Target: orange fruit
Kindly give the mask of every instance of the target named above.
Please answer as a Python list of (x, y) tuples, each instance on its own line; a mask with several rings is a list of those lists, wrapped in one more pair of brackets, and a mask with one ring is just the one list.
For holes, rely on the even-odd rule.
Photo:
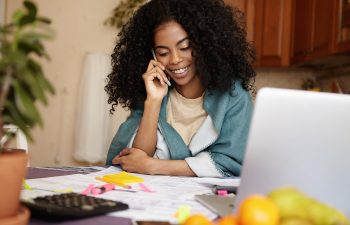
[(199, 214), (195, 214), (190, 216), (184, 221), (183, 225), (213, 225), (213, 224), (206, 216)]
[(222, 217), (217, 223), (216, 225), (238, 225), (238, 221), (236, 216), (234, 215), (229, 215)]
[(239, 208), (238, 220), (240, 225), (278, 225), (279, 221), (279, 210), (275, 203), (267, 197), (263, 195), (252, 195), (244, 199)]

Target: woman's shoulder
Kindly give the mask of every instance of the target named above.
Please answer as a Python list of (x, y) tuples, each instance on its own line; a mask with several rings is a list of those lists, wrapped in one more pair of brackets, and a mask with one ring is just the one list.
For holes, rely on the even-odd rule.
[(233, 107), (237, 107), (239, 105), (249, 105), (252, 103), (251, 96), (249, 92), (250, 91), (245, 90), (240, 82), (235, 82), (235, 84), (229, 90), (225, 91), (216, 90), (212, 91), (207, 91), (209, 92), (205, 94), (204, 101), (204, 105), (206, 110), (209, 114), (218, 113), (218, 111), (226, 111)]
[(226, 106), (228, 111), (233, 110), (235, 111), (239, 109), (248, 109), (252, 108), (253, 104), (253, 101), (252, 96), (250, 92), (244, 88), (241, 82), (235, 82), (230, 91), (229, 91), (225, 94), (226, 102)]
[(241, 100), (250, 101), (251, 99), (251, 95), (249, 91), (245, 89), (240, 81), (236, 81), (231, 87), (232, 88), (224, 92), (221, 96), (222, 98), (226, 98), (229, 102), (235, 101), (234, 102)]

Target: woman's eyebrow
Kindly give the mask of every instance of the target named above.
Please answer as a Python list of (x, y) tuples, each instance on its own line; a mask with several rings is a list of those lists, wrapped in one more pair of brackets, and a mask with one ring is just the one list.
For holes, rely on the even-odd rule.
[(176, 45), (179, 45), (183, 42), (190, 39), (188, 38), (190, 37), (186, 37), (184, 38), (179, 41), (178, 41)]
[[(177, 46), (183, 43), (184, 41), (189, 40), (189, 37), (184, 37), (184, 38), (180, 40), (176, 43), (176, 47)], [(162, 48), (169, 49), (169, 47), (161, 45), (159, 45), (155, 47), (155, 49)]]

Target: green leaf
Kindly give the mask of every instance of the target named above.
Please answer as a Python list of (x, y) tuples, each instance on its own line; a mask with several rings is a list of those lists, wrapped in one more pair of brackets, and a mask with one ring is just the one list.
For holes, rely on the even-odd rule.
[(32, 42), (26, 42), (26, 40), (21, 40), (18, 44), (18, 48), (23, 52), (26, 54), (32, 53), (32, 52), (39, 56), (43, 56), (44, 54), (44, 49), (43, 45), (39, 42), (38, 41)]
[(35, 123), (37, 123), (41, 126), (43, 125), (42, 122), (41, 118), (37, 109), (32, 99), (27, 94), (25, 90), (21, 88), (16, 80), (13, 80), (12, 84), (13, 83), (15, 98), (16, 107), (17, 107), (21, 115), (25, 118), (27, 118)]
[(23, 2), (24, 7), (27, 9), (27, 14), (20, 19), (19, 21), (19, 25), (22, 26), (33, 23), (36, 19), (37, 13), (37, 9), (36, 5), (32, 2), (28, 0), (27, 0)]
[(39, 21), (45, 24), (51, 24), (51, 20), (45, 17), (39, 17), (38, 16), (37, 21)]
[(26, 82), (30, 88), (32, 94), (45, 105), (47, 104), (47, 91), (52, 94), (54, 94), (54, 89), (51, 83), (46, 79), (45, 78), (42, 70), (39, 64), (37, 63), (33, 60), (28, 60), (28, 71), (26, 71), (24, 75), (24, 80), (25, 78)]
[(37, 13), (37, 9), (36, 5), (32, 2), (28, 0), (25, 0), (23, 3), (23, 4), (28, 11), (28, 13), (34, 17), (36, 17)]
[(38, 12), (38, 10), (35, 4), (32, 2), (28, 0), (25, 0), (23, 3), (24, 7), (27, 9), (28, 13), (29, 16), (34, 18), (35, 19)]
[(23, 41), (24, 40), (30, 43), (39, 41), (40, 42), (45, 39), (47, 40), (52, 38), (52, 35), (47, 32), (46, 33), (42, 33), (35, 31), (28, 31), (24, 33), (21, 33), (19, 39)]
[(13, 76), (18, 77), (19, 77), (20, 74), (16, 73), (16, 71), (20, 71), (24, 69), (26, 67), (27, 61), (27, 56), (20, 51), (12, 51), (8, 53), (7, 58), (8, 62), (7, 62), (9, 66), (13, 67), (14, 68), (14, 72)]
[(25, 73), (27, 74), (23, 74), (23, 80), (30, 90), (30, 93), (33, 95), (35, 99), (37, 99), (45, 105), (47, 105), (47, 99), (45, 95), (44, 90), (40, 85), (35, 75), (29, 72)]
[(12, 20), (13, 20), (15, 24), (19, 24), (19, 23), (21, 19), (25, 14), (24, 14), (23, 10), (17, 10), (17, 12), (16, 10), (12, 16)]
[(18, 24), (20, 25), (18, 26), (24, 26), (28, 24), (30, 24), (35, 21), (35, 17), (34, 17), (30, 15), (26, 15), (22, 17), (21, 17)]
[(28, 63), (28, 68), (30, 68), (30, 69), (35, 76), (36, 81), (40, 87), (43, 91), (49, 91), (49, 93), (54, 94), (55, 94), (55, 91), (53, 86), (44, 76), (42, 69), (38, 63), (37, 63), (33, 60), (29, 60)]
[(52, 38), (53, 35), (48, 33), (42, 33), (30, 31), (31, 32), (20, 33), (19, 37), (18, 38), (18, 49), (24, 53), (27, 54), (34, 53), (40, 57), (44, 57), (49, 60), (49, 58), (45, 50), (42, 40), (48, 39)]

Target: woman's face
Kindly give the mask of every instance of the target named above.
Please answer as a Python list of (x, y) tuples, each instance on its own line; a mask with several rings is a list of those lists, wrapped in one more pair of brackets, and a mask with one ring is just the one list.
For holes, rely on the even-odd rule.
[(154, 50), (158, 61), (165, 66), (167, 75), (171, 77), (175, 81), (176, 85), (182, 87), (187, 86), (191, 87), (197, 83), (199, 79), (196, 75), (196, 71), (195, 66), (194, 59), (192, 55), (193, 50), (190, 45), (190, 41), (188, 35), (181, 25), (176, 22), (172, 21), (160, 25), (155, 29), (154, 34)]

